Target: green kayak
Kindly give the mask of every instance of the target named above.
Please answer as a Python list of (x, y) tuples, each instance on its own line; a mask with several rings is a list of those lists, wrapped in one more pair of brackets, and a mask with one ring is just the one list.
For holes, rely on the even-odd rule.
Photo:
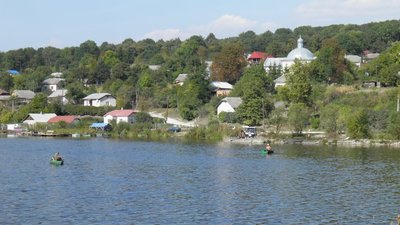
[(50, 159), (50, 164), (55, 165), (63, 165), (64, 161), (65, 160), (60, 159), (62, 160), (58, 160)]
[(261, 149), (261, 153), (264, 154), (271, 154), (275, 152), (272, 150)]

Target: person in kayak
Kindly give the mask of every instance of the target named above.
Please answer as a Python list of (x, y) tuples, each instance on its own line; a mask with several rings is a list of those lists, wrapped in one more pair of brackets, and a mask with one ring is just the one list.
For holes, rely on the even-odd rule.
[(272, 152), (272, 148), (268, 142), (266, 145), (266, 151), (270, 152), (271, 150)]
[(56, 152), (52, 157), (53, 160), (62, 161), (62, 158), (59, 152)]

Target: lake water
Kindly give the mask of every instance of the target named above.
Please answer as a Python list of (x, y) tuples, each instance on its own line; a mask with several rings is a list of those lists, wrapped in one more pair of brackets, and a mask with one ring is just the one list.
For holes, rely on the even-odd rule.
[[(205, 145), (195, 144), (144, 142), (101, 139), (78, 140), (74, 139), (18, 138), (0, 138), (0, 224), (391, 224), (400, 212), (400, 150), (383, 148), (357, 149), (291, 145), (277, 147), (275, 154), (268, 156), (260, 154), (260, 146)], [(47, 161), (56, 150), (65, 157), (65, 166), (53, 166)]]

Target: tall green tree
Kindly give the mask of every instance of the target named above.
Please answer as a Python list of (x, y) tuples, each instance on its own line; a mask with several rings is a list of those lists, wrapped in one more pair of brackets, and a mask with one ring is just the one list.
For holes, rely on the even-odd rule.
[(286, 73), (285, 75), (287, 79), (286, 84), (288, 93), (287, 94), (290, 102), (295, 103), (303, 103), (307, 105), (312, 105), (311, 99), (312, 91), (312, 87), (310, 79), (310, 68), (308, 64), (303, 64), (299, 61), (296, 60), (294, 65), (291, 66), (289, 73)]
[(309, 111), (307, 106), (303, 103), (294, 103), (289, 107), (288, 116), (288, 122), (289, 124), (293, 129), (296, 134), (301, 134), (305, 127), (309, 119)]
[(322, 46), (317, 55), (317, 59), (311, 63), (312, 69), (312, 74), (311, 78), (315, 81), (328, 84), (335, 83), (342, 84), (344, 81), (344, 73), (348, 68), (344, 56), (345, 55), (344, 51), (339, 44), (336, 39), (329, 39), (323, 42)]

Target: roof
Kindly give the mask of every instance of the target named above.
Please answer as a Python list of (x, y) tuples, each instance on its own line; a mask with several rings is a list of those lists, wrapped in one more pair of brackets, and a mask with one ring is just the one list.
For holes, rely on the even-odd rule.
[(67, 89), (61, 89), (57, 90), (50, 94), (48, 97), (49, 98), (63, 97), (66, 96), (66, 95), (68, 91)]
[(105, 123), (94, 123), (89, 127), (94, 128), (103, 128), (107, 126), (109, 126), (109, 124)]
[(243, 100), (239, 97), (226, 97), (220, 101), (222, 102), (226, 102), (235, 109), (240, 105), (241, 105), (242, 101)]
[(295, 59), (312, 60), (314, 59), (314, 55), (307, 49), (303, 47), (303, 40), (300, 36), (297, 42), (298, 42), (298, 44), (297, 48), (293, 49), (288, 55), (287, 58), (290, 59), (294, 60)]
[(360, 56), (356, 55), (345, 55), (345, 59), (346, 59), (351, 62), (354, 63), (361, 63), (362, 59)]
[(82, 99), (87, 100), (91, 100), (100, 99), (104, 97), (109, 96), (114, 97), (111, 94), (107, 93), (94, 93), (92, 94), (91, 94), (87, 96), (84, 98)]
[(64, 74), (61, 72), (54, 72), (50, 74), (51, 76), (59, 78)]
[(265, 62), (264, 63), (264, 67), (277, 66), (278, 66), (282, 65), (282, 61), (286, 59), (287, 58), (283, 58), (279, 57), (281, 58), (267, 58)]
[(114, 117), (127, 117), (137, 112), (134, 110), (114, 110), (112, 111), (111, 111), (105, 114), (104, 116), (106, 116), (110, 115)]
[(270, 57), (272, 56), (264, 52), (254, 51), (253, 53), (249, 55), (248, 60), (253, 59), (265, 59), (269, 57)]
[(45, 80), (44, 79), (43, 84), (50, 85), (56, 85), (62, 81), (66, 80), (65, 79), (59, 78), (50, 78)]
[(285, 75), (281, 75), (281, 76), (274, 80), (274, 83), (286, 83), (286, 76)]
[(149, 67), (148, 65), (149, 69), (155, 71), (160, 69), (161, 67), (161, 65), (149, 65)]
[(56, 116), (48, 120), (48, 123), (55, 123), (63, 121), (69, 124), (70, 123), (74, 122), (74, 121), (79, 118), (77, 116), (73, 116), (69, 115), (70, 116)]
[(229, 90), (233, 89), (233, 86), (227, 82), (223, 82), (213, 81), (215, 82), (211, 82), (210, 86), (211, 84), (211, 88), (212, 87), (215, 89), (229, 89)]
[(175, 82), (184, 82), (187, 78), (188, 74), (179, 74), (177, 78), (176, 77)]
[(32, 91), (28, 90), (14, 90), (12, 94), (14, 96), (21, 99), (33, 99), (35, 95), (36, 94)]
[(41, 122), (46, 123), (52, 118), (57, 116), (56, 114), (52, 113), (31, 113), (24, 119), (27, 120), (32, 120), (36, 122)]
[(7, 72), (11, 75), (19, 75), (20, 74), (19, 71), (15, 70), (7, 70)]

